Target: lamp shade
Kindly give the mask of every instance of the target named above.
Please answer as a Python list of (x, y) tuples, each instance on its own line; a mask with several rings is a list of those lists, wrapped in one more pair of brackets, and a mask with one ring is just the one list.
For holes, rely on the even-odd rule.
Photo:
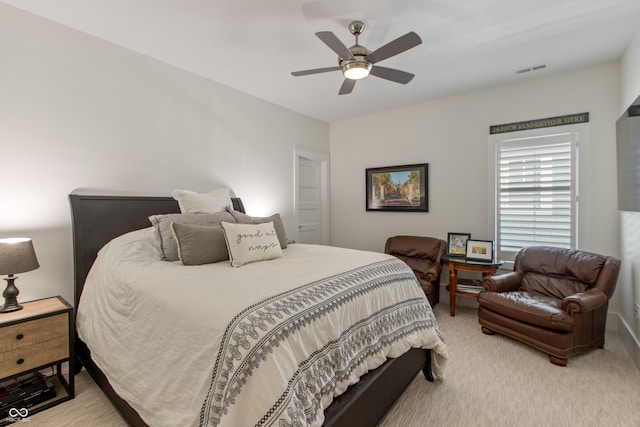
[(26, 272), (37, 269), (39, 265), (31, 239), (27, 238), (6, 238), (0, 240), (0, 275), (10, 275), (18, 273)]

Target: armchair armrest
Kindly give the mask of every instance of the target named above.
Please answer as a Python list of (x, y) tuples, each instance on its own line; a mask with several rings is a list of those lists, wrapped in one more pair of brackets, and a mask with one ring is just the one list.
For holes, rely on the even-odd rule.
[(433, 265), (429, 267), (429, 268), (422, 272), (423, 276), (424, 279), (430, 282), (433, 282), (437, 280), (439, 276), (441, 267), (438, 265)]
[(583, 313), (595, 310), (596, 309), (607, 303), (608, 299), (607, 295), (601, 290), (593, 287), (585, 292), (574, 294), (563, 299), (562, 304), (562, 309), (567, 312), (572, 316), (576, 313)]
[(491, 276), (485, 276), (482, 282), (482, 285), (486, 290), (496, 292), (503, 292), (516, 291), (520, 286), (521, 274), (515, 271), (508, 273), (499, 275)]

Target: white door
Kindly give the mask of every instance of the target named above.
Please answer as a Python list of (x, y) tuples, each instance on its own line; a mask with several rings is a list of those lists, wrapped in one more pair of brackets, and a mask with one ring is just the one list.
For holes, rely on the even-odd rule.
[(296, 157), (296, 181), (297, 223), (297, 233), (296, 242), (310, 244), (328, 244), (328, 210), (326, 204), (326, 178), (327, 174), (326, 169), (327, 160), (320, 155), (315, 155), (298, 151)]

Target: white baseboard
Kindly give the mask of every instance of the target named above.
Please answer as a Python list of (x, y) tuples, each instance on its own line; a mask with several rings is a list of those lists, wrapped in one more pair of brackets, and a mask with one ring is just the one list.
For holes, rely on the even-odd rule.
[(614, 315), (617, 319), (618, 329), (622, 340), (636, 366), (640, 369), (640, 343), (637, 338), (634, 334), (632, 330), (622, 317), (617, 314)]

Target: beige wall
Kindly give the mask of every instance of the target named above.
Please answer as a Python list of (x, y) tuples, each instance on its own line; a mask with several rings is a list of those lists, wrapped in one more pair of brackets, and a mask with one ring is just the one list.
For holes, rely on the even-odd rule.
[(256, 214), (281, 213), (286, 224), (293, 227), (293, 153), (296, 146), (328, 154), (329, 128), (327, 124), (284, 109), (131, 51), (5, 5), (0, 3), (0, 143), (2, 158), (2, 178), (0, 182), (0, 238), (21, 235), (32, 237), (41, 266), (38, 270), (22, 274), (17, 283), (22, 301), (58, 294), (73, 302), (72, 246), (67, 195), (76, 188), (91, 188), (103, 191), (167, 195), (174, 187), (205, 191), (224, 185), (242, 197), (249, 212)]
[(621, 60), (621, 94), (620, 115), (640, 95), (640, 30), (638, 30), (633, 39), (627, 48)]
[[(615, 120), (640, 94), (640, 30), (618, 63), (610, 63), (563, 74), (480, 91), (332, 124), (331, 130), (332, 194), (332, 241), (334, 245), (381, 251), (386, 237), (397, 234), (431, 235), (445, 239), (448, 231), (467, 231), (479, 238), (489, 238), (487, 167), (488, 163), (487, 140), (488, 126), (495, 124), (587, 111), (591, 114), (589, 147), (582, 151), (581, 212), (585, 215), (580, 224), (580, 248), (620, 257), (623, 262), (616, 292), (611, 302), (608, 328), (619, 330), (636, 364), (640, 367), (640, 323), (634, 317), (634, 304), (640, 304), (640, 212), (617, 212), (617, 186), (615, 148)], [(365, 211), (364, 170), (369, 167), (415, 163), (430, 163), (430, 213), (385, 213)]]
[[(619, 312), (620, 316), (619, 327), (625, 343), (636, 363), (640, 368), (640, 322), (635, 319), (634, 304), (640, 304), (640, 244), (640, 212), (620, 212), (621, 230), (622, 269), (618, 284), (621, 304)], [(640, 31), (638, 31), (634, 39), (627, 49), (621, 61), (621, 102), (619, 111), (620, 115), (640, 94)]]
[[(581, 201), (580, 248), (613, 255), (619, 255), (619, 223), (617, 209), (616, 182), (615, 121), (618, 115), (619, 91), (619, 68), (616, 62), (525, 82), (479, 91), (331, 124), (332, 204), (332, 244), (381, 251), (387, 237), (402, 233), (434, 236), (446, 239), (448, 231), (467, 232), (480, 239), (489, 239), (488, 194), (488, 131), (489, 125), (582, 112), (590, 112), (590, 142), (581, 146)], [(429, 162), (429, 213), (365, 212), (365, 168)]]
[[(617, 207), (617, 193), (615, 124), (619, 109), (619, 63), (610, 63), (557, 75), (527, 80), (520, 83), (497, 87), (331, 124), (332, 205), (331, 218), (331, 241), (333, 245), (381, 252), (388, 236), (403, 234), (433, 236), (446, 239), (448, 232), (470, 232), (475, 239), (490, 239), (488, 166), (489, 162), (488, 133), (490, 125), (583, 112), (590, 112), (589, 141), (580, 145), (580, 206), (579, 245), (582, 249), (620, 257), (619, 218)], [(429, 213), (365, 212), (365, 168), (418, 163), (429, 162)], [(609, 308), (614, 318), (620, 309), (618, 291)], [(618, 322), (612, 321), (609, 326), (616, 327)]]

